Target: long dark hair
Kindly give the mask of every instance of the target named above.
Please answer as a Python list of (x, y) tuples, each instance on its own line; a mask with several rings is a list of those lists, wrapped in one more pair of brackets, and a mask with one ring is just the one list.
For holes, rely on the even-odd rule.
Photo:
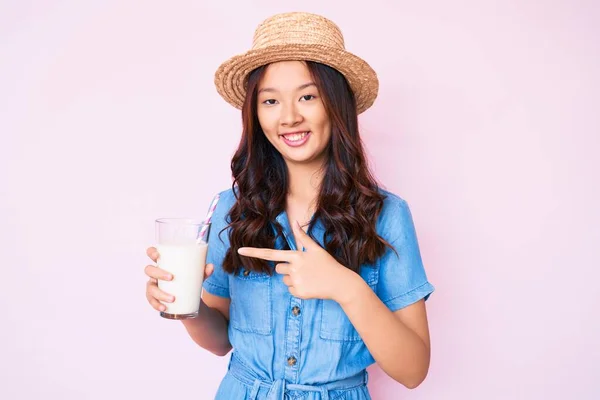
[[(391, 245), (377, 234), (375, 224), (383, 206), (384, 197), (378, 190), (378, 185), (369, 170), (358, 130), (358, 122), (355, 97), (345, 77), (335, 69), (319, 63), (307, 61), (307, 66), (318, 89), (331, 123), (331, 139), (328, 145), (325, 171), (317, 201), (315, 214), (308, 231), (310, 235), (315, 222), (318, 218), (325, 228), (324, 243), (325, 249), (343, 265), (358, 273), (361, 264), (371, 264), (385, 252), (385, 247)], [(242, 267), (255, 271), (271, 274), (272, 270), (267, 261), (239, 256), (236, 250), (241, 247), (274, 248), (275, 241), (282, 233), (282, 228), (274, 219), (285, 209), (288, 184), (288, 170), (283, 158), (267, 139), (260, 126), (257, 113), (257, 88), (267, 66), (263, 66), (253, 71), (249, 76), (245, 102), (242, 108), (243, 132), (239, 146), (231, 161), (233, 184), (236, 201), (228, 214), (230, 247), (227, 252), (222, 267), (227, 273), (238, 272)]]

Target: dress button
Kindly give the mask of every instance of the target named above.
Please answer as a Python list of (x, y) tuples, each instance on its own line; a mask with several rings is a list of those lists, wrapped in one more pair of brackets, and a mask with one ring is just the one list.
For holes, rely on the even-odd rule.
[(292, 356), (287, 359), (287, 362), (289, 366), (293, 366), (295, 365), (297, 361), (295, 357)]
[(250, 273), (250, 270), (247, 270), (247, 269), (243, 271), (243, 275), (247, 277)]
[(292, 313), (294, 316), (298, 316), (300, 313), (301, 312), (300, 307), (296, 306), (295, 305), (292, 309)]

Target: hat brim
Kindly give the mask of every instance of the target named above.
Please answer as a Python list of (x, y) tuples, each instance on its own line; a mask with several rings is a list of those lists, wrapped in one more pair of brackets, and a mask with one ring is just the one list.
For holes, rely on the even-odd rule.
[(214, 80), (218, 93), (230, 104), (237, 108), (241, 109), (245, 99), (247, 79), (250, 72), (259, 67), (273, 62), (297, 60), (318, 62), (329, 66), (337, 70), (345, 76), (355, 95), (358, 115), (371, 107), (377, 97), (379, 84), (375, 71), (361, 58), (347, 51), (326, 46), (295, 44), (286, 44), (251, 50), (243, 54), (237, 55), (224, 62), (216, 71)]

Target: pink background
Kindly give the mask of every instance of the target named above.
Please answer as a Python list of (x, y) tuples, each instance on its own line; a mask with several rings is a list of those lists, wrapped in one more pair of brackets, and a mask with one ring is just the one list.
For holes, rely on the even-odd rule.
[(379, 74), (382, 89), (374, 107), (360, 118), (364, 140), (378, 179), (410, 203), (429, 276), (437, 290), (428, 302), (433, 352), (429, 376), (421, 386), (410, 392), (373, 367), (369, 383), (374, 399), (597, 399), (600, 356), (598, 297), (600, 229), (599, 194), (600, 94), (600, 7), (592, 1), (368, 1), (369, 5), (318, 1), (286, 2), (114, 1), (4, 1), (0, 3), (0, 260), (0, 399), (212, 399), (228, 362), (200, 349), (189, 339), (180, 323), (161, 319), (145, 302), (145, 249), (153, 244), (154, 218), (166, 216), (202, 217), (214, 193), (230, 186), (229, 161), (240, 134), (240, 113), (220, 99), (213, 86), (213, 73), (221, 61), (248, 48), (256, 25), (270, 14), (293, 10), (319, 12), (337, 22), (344, 32), (348, 49), (366, 58)]

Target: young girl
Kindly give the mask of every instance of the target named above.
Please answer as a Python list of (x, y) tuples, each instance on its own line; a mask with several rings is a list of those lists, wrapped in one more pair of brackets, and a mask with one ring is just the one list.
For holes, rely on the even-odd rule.
[[(253, 49), (222, 64), (215, 76), (216, 87), (225, 100), (242, 110), (243, 134), (231, 164), (234, 181), (232, 189), (222, 192), (213, 216), (201, 309), (197, 318), (182, 321), (190, 337), (200, 346), (222, 357), (233, 349), (227, 373), (218, 390), (216, 399), (353, 399), (369, 399), (366, 368), (375, 362), (392, 378), (409, 388), (417, 387), (427, 376), (430, 357), (429, 331), (424, 302), (434, 289), (425, 274), (409, 206), (403, 199), (380, 188), (368, 170), (358, 130), (357, 115), (373, 105), (379, 84), (375, 73), (365, 61), (344, 50), (343, 36), (335, 24), (320, 16), (306, 13), (285, 13), (266, 19), (255, 32)], [(164, 302), (173, 301), (172, 296), (157, 289), (157, 280), (172, 277), (151, 264), (145, 268), (149, 279), (146, 295), (153, 308), (164, 311)], [(148, 254), (155, 263), (158, 255), (155, 248), (148, 248)]]

